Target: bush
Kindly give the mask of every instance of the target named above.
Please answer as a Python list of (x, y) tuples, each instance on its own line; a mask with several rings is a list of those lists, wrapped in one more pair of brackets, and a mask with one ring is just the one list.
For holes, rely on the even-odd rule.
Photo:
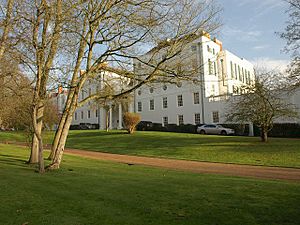
[(125, 113), (124, 114), (123, 119), (125, 127), (125, 129), (129, 132), (127, 133), (132, 134), (135, 130), (136, 127), (139, 122), (140, 122), (141, 118), (140, 114), (127, 112)]

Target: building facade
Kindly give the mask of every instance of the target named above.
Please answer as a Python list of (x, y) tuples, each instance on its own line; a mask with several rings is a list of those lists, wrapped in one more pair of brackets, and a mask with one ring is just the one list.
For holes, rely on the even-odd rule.
[(141, 88), (135, 91), (135, 111), (140, 113), (143, 121), (150, 121), (156, 123), (160, 123), (164, 125), (169, 124), (178, 124), (176, 125), (186, 124), (224, 123), (225, 119), (224, 115), (226, 106), (226, 99), (233, 95), (241, 94), (242, 86), (252, 83), (255, 79), (253, 65), (245, 59), (239, 57), (228, 51), (223, 49), (222, 43), (216, 39), (211, 40), (208, 34), (203, 36), (190, 44), (189, 48), (185, 49), (185, 54), (189, 54), (191, 66), (195, 64), (200, 68), (198, 74), (200, 83), (196, 83), (185, 81), (178, 84), (173, 84), (163, 83), (150, 85)]

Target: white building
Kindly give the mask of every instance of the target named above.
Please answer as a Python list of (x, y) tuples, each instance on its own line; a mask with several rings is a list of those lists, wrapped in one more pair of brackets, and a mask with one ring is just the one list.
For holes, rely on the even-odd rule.
[(236, 56), (232, 53), (223, 49), (222, 43), (216, 39), (211, 40), (208, 33), (190, 44), (189, 48), (184, 50), (186, 54), (190, 54), (190, 66), (196, 63), (200, 69), (198, 75), (201, 82), (199, 84), (186, 81), (178, 85), (165, 83), (149, 85), (148, 87), (142, 87), (135, 92), (135, 111), (140, 113), (143, 121), (150, 121), (156, 123), (160, 123), (164, 125), (169, 124), (175, 124), (179, 125), (184, 124), (221, 123), (225, 122), (224, 114), (225, 112), (225, 99), (232, 95), (240, 93), (242, 85), (249, 84), (255, 80), (253, 65), (245, 59)]
[[(93, 128), (106, 129), (107, 126), (110, 129), (123, 129), (123, 112), (130, 111), (128, 112), (133, 112), (134, 110), (132, 99), (126, 98), (128, 99), (121, 99), (118, 101), (113, 101), (108, 99), (104, 101), (98, 102), (91, 101), (76, 110), (73, 117), (72, 125), (78, 125), (86, 126), (89, 128)], [(104, 72), (93, 78), (88, 80), (83, 88), (79, 94), (78, 103), (87, 97), (104, 90), (105, 86), (110, 86), (109, 91), (112, 91), (116, 94), (120, 92), (131, 84), (129, 79), (125, 79), (115, 74), (108, 72)]]

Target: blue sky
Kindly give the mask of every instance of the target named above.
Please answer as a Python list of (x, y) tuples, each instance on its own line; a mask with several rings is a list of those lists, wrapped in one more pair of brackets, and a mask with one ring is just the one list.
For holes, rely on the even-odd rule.
[(223, 42), (224, 48), (239, 56), (247, 59), (255, 64), (265, 64), (266, 67), (278, 66), (279, 69), (289, 61), (289, 55), (282, 52), (286, 42), (274, 33), (279, 32), (284, 30), (288, 17), (285, 12), (289, 6), (282, 0), (216, 0), (223, 7), (222, 18), (223, 25), (220, 30), (218, 38)]

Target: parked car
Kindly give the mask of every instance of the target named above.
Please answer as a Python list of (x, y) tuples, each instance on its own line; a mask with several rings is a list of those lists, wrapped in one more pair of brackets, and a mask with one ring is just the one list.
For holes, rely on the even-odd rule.
[(198, 126), (197, 129), (197, 133), (204, 134), (214, 134), (227, 135), (231, 135), (235, 133), (236, 132), (232, 129), (223, 127), (224, 126), (213, 124), (205, 124), (201, 126)]

